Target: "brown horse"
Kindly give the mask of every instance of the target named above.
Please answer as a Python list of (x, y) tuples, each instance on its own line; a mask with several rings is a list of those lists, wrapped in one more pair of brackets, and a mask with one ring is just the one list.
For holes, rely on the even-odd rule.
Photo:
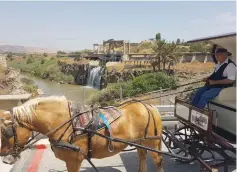
[[(31, 135), (31, 130), (36, 131), (40, 133), (45, 134), (61, 125), (71, 118), (67, 99), (63, 96), (59, 97), (50, 96), (52, 97), (37, 98), (30, 100), (22, 105), (13, 108), (12, 112), (7, 111), (3, 112), (0, 112), (2, 131), (1, 140), (2, 141), (0, 154), (7, 153), (12, 150), (15, 143), (14, 136), (7, 137), (4, 132), (10, 127), (14, 126), (17, 137), (17, 142), (19, 146), (24, 146), (30, 137)], [(157, 136), (161, 138), (162, 132), (162, 124), (160, 115), (154, 107), (137, 102), (127, 103), (118, 107), (121, 112), (121, 115), (118, 119), (111, 123), (111, 131), (113, 138), (119, 138), (124, 140), (131, 141), (145, 137), (144, 136), (144, 131), (147, 126), (147, 136), (155, 136), (155, 128), (157, 128)], [(96, 158), (99, 159), (115, 155), (124, 150), (129, 145), (117, 142), (112, 142), (115, 150), (112, 152), (108, 150), (108, 140), (99, 136), (94, 135), (91, 139), (92, 158)], [(55, 147), (53, 145), (52, 149), (56, 157), (57, 158), (66, 162), (68, 172), (79, 172), (82, 162), (85, 158), (85, 156), (79, 152), (67, 149)], [(68, 126), (70, 128), (63, 136), (61, 141), (68, 142), (68, 139), (73, 131), (72, 125), (68, 123), (55, 133), (48, 136), (49, 139), (56, 141)], [(73, 143), (74, 144), (81, 148), (84, 153), (88, 153), (88, 134), (77, 135)], [(146, 161), (147, 151), (143, 149), (137, 148), (137, 150), (139, 157), (139, 172), (147, 172)], [(136, 143), (158, 150), (161, 150), (161, 139), (148, 139), (146, 140), (140, 140)], [(163, 171), (162, 160), (162, 155), (149, 151), (149, 153), (155, 162), (158, 172)], [(3, 162), (10, 164), (15, 163), (16, 159), (13, 155), (8, 155), (3, 157), (2, 158)], [(103, 128), (97, 131), (100, 133), (108, 136), (107, 130)], [(148, 124), (149, 116), (149, 110), (153, 117), (150, 117), (150, 121)], [(14, 117), (15, 122), (11, 121)]]

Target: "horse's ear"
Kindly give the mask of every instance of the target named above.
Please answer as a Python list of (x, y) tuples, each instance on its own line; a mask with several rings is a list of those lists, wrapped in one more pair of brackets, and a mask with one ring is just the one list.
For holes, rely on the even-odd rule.
[(11, 126), (14, 122), (10, 120), (4, 120), (4, 124), (6, 125), (10, 125), (11, 123)]

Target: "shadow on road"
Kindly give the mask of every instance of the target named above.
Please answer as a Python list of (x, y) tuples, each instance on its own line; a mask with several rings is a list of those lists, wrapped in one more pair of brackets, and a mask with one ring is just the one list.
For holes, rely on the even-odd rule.
[[(163, 156), (164, 160), (163, 161), (164, 167), (164, 171), (167, 172), (185, 172), (200, 172), (200, 166), (199, 162), (196, 161), (192, 164), (184, 163), (180, 163), (174, 160), (167, 156)], [(127, 172), (134, 172), (138, 171), (138, 166), (139, 164), (137, 152), (129, 152), (127, 153), (121, 153), (120, 156)], [(154, 166), (153, 160), (149, 155), (147, 158), (147, 168), (149, 172), (152, 171), (150, 172), (156, 171), (155, 164)], [(229, 166), (228, 171), (231, 172), (235, 169), (236, 169), (236, 166), (232, 166)], [(224, 172), (224, 168), (220, 166), (219, 171), (220, 172)]]
[[(170, 157), (164, 156), (163, 155), (164, 161), (163, 159), (164, 167), (164, 171), (167, 172), (185, 172), (196, 172), (200, 171), (200, 167), (198, 163), (192, 164), (182, 164), (178, 162), (176, 162), (172, 159)], [(127, 153), (121, 153), (120, 156), (126, 169), (126, 171), (131, 172), (129, 171), (134, 171), (134, 172), (138, 171), (138, 165), (139, 165), (137, 152), (129, 152)], [(147, 168), (149, 172), (156, 171), (156, 168), (154, 162), (153, 164), (153, 160), (149, 155), (147, 158)]]
[[(119, 165), (121, 166), (109, 166), (99, 167), (95, 167), (97, 168), (99, 172), (123, 172), (120, 170), (116, 169), (116, 167), (123, 167), (123, 165)], [(83, 172), (95, 172), (95, 170), (91, 167), (82, 167), (80, 171)], [(67, 172), (67, 170), (59, 170), (51, 169), (47, 172)]]

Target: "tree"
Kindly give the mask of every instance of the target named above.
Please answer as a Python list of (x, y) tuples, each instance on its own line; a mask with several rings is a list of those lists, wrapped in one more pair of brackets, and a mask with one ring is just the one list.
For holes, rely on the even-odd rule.
[(172, 40), (172, 43), (166, 43), (164, 47), (164, 50), (162, 56), (162, 61), (161, 59), (163, 66), (163, 70), (165, 70), (165, 66), (168, 62), (169, 63), (173, 62), (177, 60), (176, 57), (176, 53), (179, 49), (179, 48)]
[(209, 52), (210, 52), (211, 47), (212, 46), (204, 42), (199, 42), (197, 43), (191, 43), (190, 46), (190, 52), (200, 52), (205, 54)]
[(46, 57), (49, 55), (47, 53), (43, 53), (43, 56)]
[(57, 51), (57, 57), (65, 56), (67, 53), (62, 51)]
[(7, 57), (8, 60), (12, 61), (13, 59), (13, 55), (11, 51), (10, 53), (8, 53), (6, 57)]
[[(176, 61), (177, 59), (176, 53), (180, 51), (180, 46), (177, 45), (174, 41), (170, 42), (168, 42), (164, 39), (162, 39), (160, 33), (157, 33), (156, 36), (156, 40), (152, 47), (152, 48), (156, 55), (155, 61), (152, 61), (151, 64), (153, 68), (154, 72), (157, 65), (158, 66), (158, 70), (162, 69), (161, 68), (161, 62), (162, 64), (163, 70), (165, 70), (165, 67), (167, 63), (170, 63)], [(179, 39), (180, 40), (176, 42), (178, 42), (181, 40)]]
[(176, 44), (180, 44), (181, 42), (182, 41), (178, 38), (176, 42)]
[(151, 64), (153, 68), (153, 71), (155, 71), (155, 69), (158, 65), (158, 70), (160, 70), (160, 68), (161, 58), (164, 53), (164, 49), (166, 44), (166, 40), (162, 39), (161, 40), (161, 35), (162, 34), (158, 33), (156, 35), (156, 41), (153, 43), (152, 48), (156, 55), (155, 56), (155, 60), (151, 61)]
[(161, 39), (161, 35), (162, 34), (158, 33), (156, 35), (156, 41), (160, 41)]

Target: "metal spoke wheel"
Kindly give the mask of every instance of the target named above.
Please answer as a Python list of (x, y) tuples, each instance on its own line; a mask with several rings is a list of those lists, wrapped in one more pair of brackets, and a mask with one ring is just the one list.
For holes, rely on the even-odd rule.
[[(181, 162), (185, 163), (189, 163), (193, 162), (196, 158), (197, 155), (198, 156), (201, 156), (205, 150), (205, 149), (200, 142), (200, 138), (199, 137), (198, 132), (191, 128), (187, 126), (182, 126), (184, 127), (179, 128), (172, 133), (172, 137), (168, 132), (164, 131), (163, 132), (163, 141), (166, 146), (171, 153), (182, 156), (186, 158), (189, 158), (189, 160), (180, 158), (175, 158), (175, 160)], [(189, 151), (192, 150), (195, 154), (196, 156), (190, 155)]]

